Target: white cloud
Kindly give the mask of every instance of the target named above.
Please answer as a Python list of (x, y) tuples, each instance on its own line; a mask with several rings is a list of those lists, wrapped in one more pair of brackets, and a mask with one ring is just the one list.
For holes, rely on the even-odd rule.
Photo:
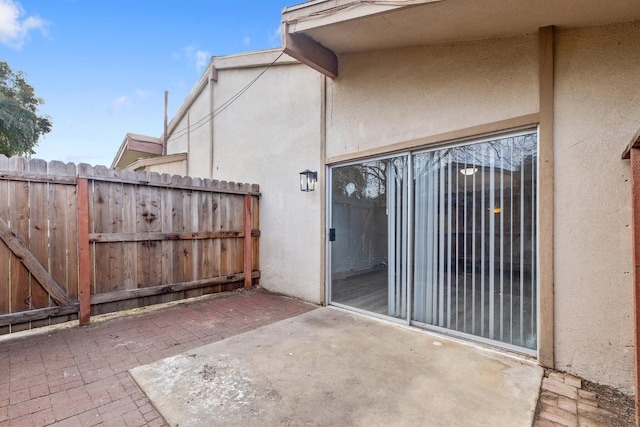
[(112, 101), (111, 106), (111, 111), (112, 113), (116, 113), (120, 111), (125, 107), (129, 105), (130, 105), (130, 101), (128, 97), (124, 96), (121, 96)]
[(0, 43), (18, 50), (22, 47), (28, 34), (32, 30), (40, 30), (44, 35), (48, 26), (47, 22), (37, 16), (22, 17), (25, 13), (20, 4), (12, 0), (0, 0)]
[(151, 91), (147, 91), (139, 89), (136, 89), (135, 92), (136, 96), (143, 99), (150, 97), (153, 93)]
[(251, 43), (251, 38), (248, 36), (244, 36), (243, 40), (243, 44), (248, 45)]
[(271, 32), (268, 36), (268, 42), (271, 47), (280, 47), (282, 42), (281, 41), (281, 29), (282, 28), (278, 27), (276, 29)]
[(187, 60), (189, 64), (195, 66), (197, 72), (201, 72), (202, 70), (209, 62), (211, 55), (208, 51), (204, 50), (197, 49), (196, 45), (190, 45), (183, 48), (184, 56)]
[(199, 72), (208, 64), (211, 54), (207, 51), (198, 50), (195, 55), (196, 68)]

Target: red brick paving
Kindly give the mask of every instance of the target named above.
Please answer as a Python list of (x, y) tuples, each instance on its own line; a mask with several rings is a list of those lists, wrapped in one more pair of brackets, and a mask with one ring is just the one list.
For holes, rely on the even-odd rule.
[(38, 333), (0, 340), (0, 427), (11, 426), (164, 426), (165, 422), (130, 377), (127, 370), (256, 328), (312, 310), (316, 306), (263, 291), (233, 292), (211, 299), (195, 301), (132, 317), (122, 317), (86, 327), (58, 330), (42, 334)]

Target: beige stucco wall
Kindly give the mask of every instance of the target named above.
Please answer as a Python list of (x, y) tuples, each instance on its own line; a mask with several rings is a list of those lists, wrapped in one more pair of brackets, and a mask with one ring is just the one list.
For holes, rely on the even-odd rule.
[(640, 23), (573, 30), (558, 31), (556, 40), (555, 123), (555, 302), (556, 363), (558, 368), (631, 391), (633, 379), (633, 335), (629, 162), (620, 160), (620, 155), (640, 125)]
[(182, 176), (187, 175), (187, 160), (178, 160), (176, 161), (146, 166), (142, 169), (147, 172), (156, 172), (161, 174), (180, 175)]
[(211, 122), (209, 118), (211, 111), (211, 82), (207, 82), (198, 92), (195, 88), (185, 102), (189, 102), (183, 114), (178, 117), (175, 126), (171, 122), (170, 126), (167, 147), (167, 154), (185, 153), (196, 152), (198, 156), (189, 156), (187, 161), (185, 174), (195, 177), (205, 178), (210, 176), (212, 159), (211, 150)]
[(414, 139), (538, 112), (537, 36), (529, 36), (433, 46), (376, 51), (364, 54), (352, 54), (339, 57), (340, 76), (328, 86), (328, 100), (327, 157), (332, 157), (390, 144)]
[(189, 140), (189, 152), (193, 153), (197, 153), (197, 156), (189, 156), (188, 161), (188, 165), (189, 175), (195, 177), (208, 177), (211, 173), (211, 164), (212, 160), (211, 151), (211, 120), (209, 119), (211, 114), (211, 88), (208, 84), (200, 93), (191, 106), (188, 111), (190, 127)]
[[(315, 302), (320, 302), (322, 284), (320, 274), (322, 259), (321, 248), (321, 191), (306, 193), (299, 191), (299, 172), (305, 169), (321, 171), (320, 146), (320, 104), (321, 76), (307, 67), (298, 64), (273, 66), (243, 95), (214, 119), (214, 178), (247, 182), (259, 184), (262, 195), (260, 202), (260, 253), (261, 285), (268, 289)], [(214, 88), (216, 108), (228, 100), (261, 72), (263, 68), (219, 70), (219, 79)], [(196, 159), (202, 155), (192, 143), (191, 156)]]
[(185, 114), (184, 117), (179, 120), (177, 125), (172, 133), (169, 134), (167, 145), (167, 154), (175, 154), (179, 153), (188, 152), (189, 146), (189, 134), (186, 129), (189, 129), (188, 122), (188, 114)]

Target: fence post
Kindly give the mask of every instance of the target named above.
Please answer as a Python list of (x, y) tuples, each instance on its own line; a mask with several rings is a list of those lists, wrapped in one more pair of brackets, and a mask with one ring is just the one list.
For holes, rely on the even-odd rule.
[(252, 224), (251, 217), (251, 194), (245, 194), (244, 197), (244, 283), (245, 289), (250, 289), (252, 285), (252, 244), (251, 228)]
[(90, 321), (90, 256), (89, 237), (88, 180), (83, 178), (77, 178), (77, 198), (78, 220), (78, 263), (79, 285), (79, 321), (80, 325), (87, 325)]

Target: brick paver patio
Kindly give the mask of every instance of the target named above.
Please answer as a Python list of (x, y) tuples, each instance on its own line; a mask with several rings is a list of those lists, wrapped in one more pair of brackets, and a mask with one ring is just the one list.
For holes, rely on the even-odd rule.
[(140, 315), (116, 318), (83, 328), (75, 327), (18, 337), (1, 337), (0, 342), (0, 426), (44, 426), (54, 424), (58, 426), (163, 426), (165, 422), (129, 376), (128, 369), (177, 354), (233, 335), (312, 310), (316, 306), (263, 291), (241, 291), (177, 305)]
[[(127, 373), (129, 369), (184, 352), (206, 344), (315, 309), (314, 305), (259, 290), (247, 292), (239, 291), (182, 302), (168, 307), (143, 309), (143, 314), (115, 317), (105, 321), (99, 320), (88, 327), (64, 327), (60, 329), (36, 330), (11, 336), (0, 336), (0, 426), (164, 426), (165, 422)], [(633, 417), (612, 423), (612, 409), (600, 407), (599, 396), (581, 389), (578, 378), (560, 373), (549, 373), (543, 382), (539, 409), (534, 426), (590, 426), (633, 425)]]

